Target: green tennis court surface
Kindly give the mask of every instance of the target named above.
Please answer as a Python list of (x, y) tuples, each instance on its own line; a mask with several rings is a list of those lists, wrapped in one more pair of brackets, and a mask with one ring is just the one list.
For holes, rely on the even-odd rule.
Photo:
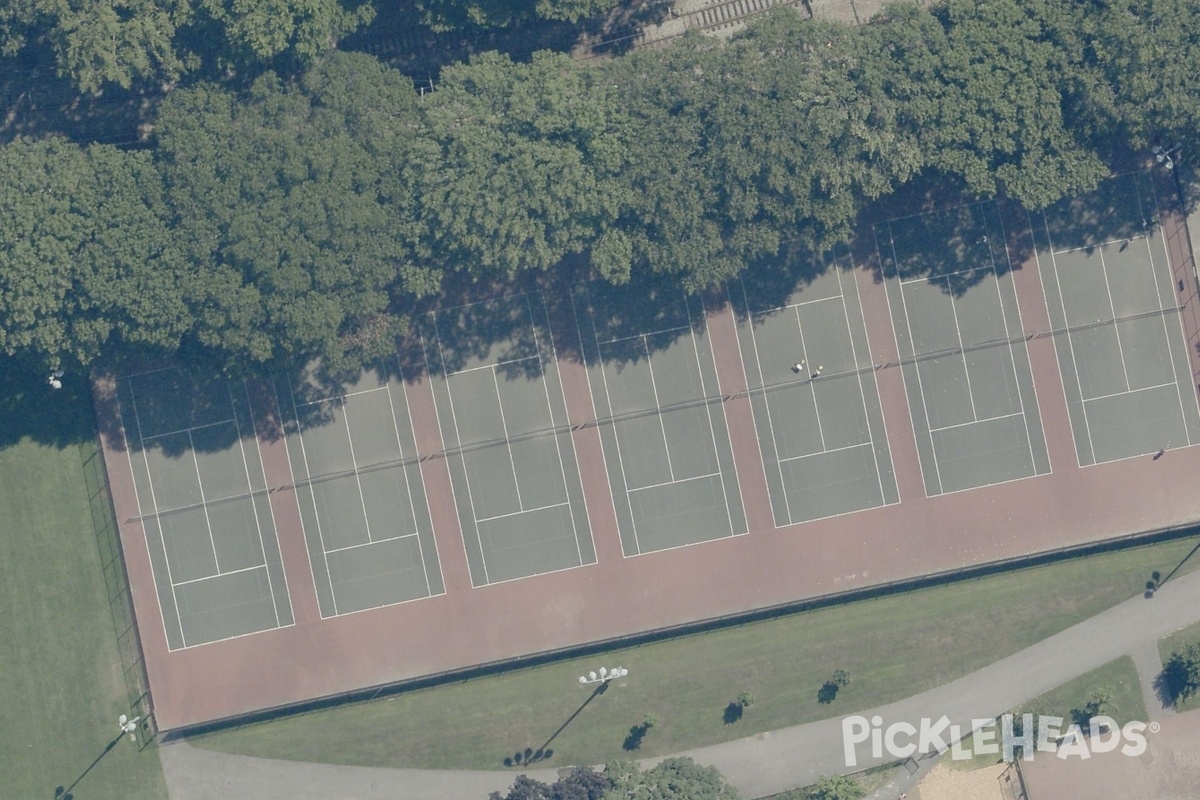
[(816, 278), (797, 287), (782, 306), (765, 308), (739, 283), (731, 293), (738, 319), (738, 335), (776, 527), (900, 502), (854, 276), (830, 258)]
[[(596, 557), (553, 344), (540, 295), (525, 294), (443, 310), (432, 314), (423, 329), (422, 338), (473, 586), (480, 586), (595, 563)], [(497, 320), (504, 320), (505, 337), (480, 335), (494, 329)]]
[(340, 387), (337, 394), (331, 394), (316, 381), (307, 382), (302, 393), (282, 380), (276, 382), (276, 393), (285, 427), (288, 454), (320, 610), (324, 618), (441, 594), (444, 588), (403, 384), (396, 365), (381, 364), (360, 374), (354, 383)]
[(624, 555), (631, 556), (745, 533), (747, 528), (712, 352), (701, 323), (704, 314), (698, 302), (677, 291), (643, 294), (644, 289), (622, 290), (595, 284), (577, 291), (576, 305), (596, 416), (601, 421), (600, 432)]
[(995, 204), (989, 201), (895, 220), (874, 227), (912, 420), (927, 496), (931, 496), (1049, 473), (1050, 466), (1002, 228)]
[(174, 650), (289, 625), (294, 622), (263, 470), (244, 384), (233, 382), (195, 382), (172, 368), (121, 378), (116, 387), (137, 493), (138, 510), (145, 533), (168, 644)]
[(1177, 292), (1165, 250), (1153, 186), (1147, 173), (1133, 173), (1110, 179), (1089, 195), (1059, 203), (1032, 217), (1040, 268), (1079, 464), (1085, 466), (1200, 443), (1200, 421), (1182, 327)]

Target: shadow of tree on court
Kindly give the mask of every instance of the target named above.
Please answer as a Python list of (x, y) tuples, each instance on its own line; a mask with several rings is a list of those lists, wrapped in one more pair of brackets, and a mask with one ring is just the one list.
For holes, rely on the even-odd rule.
[(0, 427), (0, 447), (6, 447), (27, 438), (42, 444), (58, 447), (76, 446), (94, 437), (90, 382), (85, 374), (69, 373), (63, 376), (61, 389), (54, 389), (49, 385), (47, 373), (40, 363), (9, 357), (0, 357), (0, 418), (5, 422)]
[(1151, 172), (1139, 171), (1115, 176), (1102, 181), (1093, 191), (1079, 197), (1064, 199), (1031, 216), (1034, 225), (1043, 224), (1055, 251), (1086, 248), (1089, 252), (1104, 243), (1143, 236), (1158, 224), (1159, 220)]

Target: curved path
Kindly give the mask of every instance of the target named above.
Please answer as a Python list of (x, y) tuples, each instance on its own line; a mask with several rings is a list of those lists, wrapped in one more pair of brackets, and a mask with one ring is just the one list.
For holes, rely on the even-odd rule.
[[(1136, 597), (992, 665), (946, 685), (863, 713), (863, 717), (882, 716), (884, 727), (897, 720), (919, 725), (921, 719), (945, 717), (969, 731), (972, 719), (991, 718), (1122, 655), (1142, 652), (1159, 638), (1200, 619), (1200, 571), (1170, 581), (1151, 598)], [(505, 791), (519, 771), (448, 771), (349, 767), (291, 762), (222, 754), (173, 743), (159, 749), (172, 800), (260, 800), (267, 797), (322, 800), (484, 800), (491, 790)], [(847, 771), (839, 717), (684, 752), (700, 763), (716, 765), (745, 798), (754, 798), (812, 782), (822, 775)], [(530, 775), (551, 783), (556, 777), (555, 769), (528, 771)], [(869, 757), (869, 747), (859, 746), (859, 768), (880, 761)], [(1153, 719), (1162, 709), (1150, 709)]]

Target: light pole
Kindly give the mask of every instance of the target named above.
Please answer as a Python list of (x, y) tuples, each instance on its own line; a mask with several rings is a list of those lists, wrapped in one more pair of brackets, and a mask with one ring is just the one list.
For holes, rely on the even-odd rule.
[(578, 681), (580, 685), (604, 684), (616, 678), (625, 677), (628, 673), (628, 669), (621, 667), (617, 667), (611, 670), (601, 667), (599, 673), (595, 672), (590, 672), (586, 675), (579, 677)]
[(1155, 156), (1156, 162), (1164, 165), (1167, 170), (1173, 170), (1175, 166), (1175, 162), (1172, 158), (1172, 154), (1178, 154), (1183, 145), (1178, 144), (1168, 149), (1165, 149), (1159, 146), (1155, 146), (1151, 149)]
[(130, 720), (125, 714), (121, 714), (118, 720), (120, 730), (124, 733), (129, 733), (131, 740), (136, 740), (136, 732), (141, 716), (136, 716)]

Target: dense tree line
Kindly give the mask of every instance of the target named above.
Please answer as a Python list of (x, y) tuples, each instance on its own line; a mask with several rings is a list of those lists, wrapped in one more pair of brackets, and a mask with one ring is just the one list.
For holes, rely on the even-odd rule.
[(602, 800), (606, 797), (633, 800), (737, 800), (738, 793), (715, 767), (698, 765), (690, 757), (667, 758), (651, 769), (642, 771), (636, 762), (616, 762), (606, 765), (602, 773), (586, 767), (576, 768), (550, 785), (520, 774), (506, 795), (492, 791), (488, 800)]
[(1096, 184), (1113, 149), (1196, 144), (1200, 107), (1200, 20), (1196, 0), (951, 0), (930, 8), (897, 4), (877, 23), (855, 28), (778, 12), (729, 43), (687, 36), (672, 48), (592, 64), (545, 52), (522, 64), (492, 52), (444, 70), (437, 91), (419, 96), (406, 78), (366, 56), (332, 53), (292, 82), (267, 74), (243, 92), (205, 83), (172, 92), (157, 121), (152, 153), (19, 140), (0, 151), (0, 326), (0, 349), (56, 362), (88, 362), (115, 344), (206, 352), (227, 363), (282, 363), (314, 354), (349, 364), (387, 349), (415, 299), (435, 294), (455, 275), (492, 283), (552, 269), (576, 255), (614, 284), (649, 275), (697, 291), (769, 263), (788, 247), (818, 252), (848, 238), (859, 210), (917, 177), (954, 182), (979, 195), (1007, 194), (1035, 208)]

